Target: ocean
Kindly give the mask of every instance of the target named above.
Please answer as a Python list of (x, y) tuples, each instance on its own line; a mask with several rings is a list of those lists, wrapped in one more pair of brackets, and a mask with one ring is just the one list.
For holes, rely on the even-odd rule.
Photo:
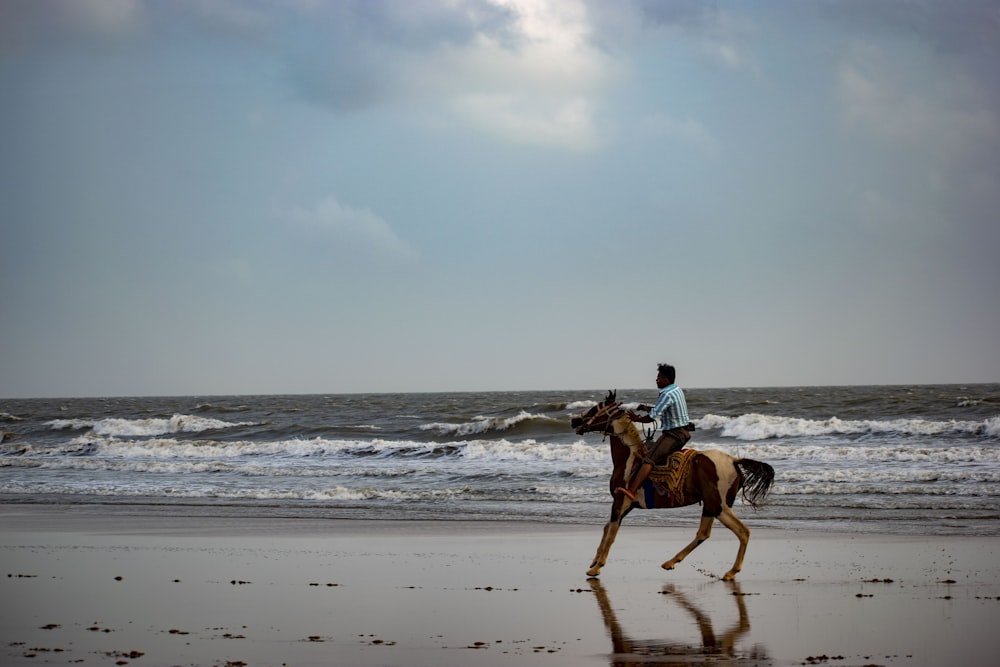
[[(134, 505), (178, 515), (416, 519), (507, 520), (601, 525), (609, 515), (610, 446), (598, 434), (576, 436), (569, 419), (602, 399), (607, 390), (574, 391), (37, 399), (0, 399), (0, 503), (100, 504), (115, 512)], [(1000, 536), (1000, 384), (963, 385), (686, 389), (689, 410), (697, 429), (688, 447), (719, 450), (772, 464), (777, 479), (767, 502), (757, 512), (738, 500), (735, 510), (749, 526), (904, 534)], [(695, 527), (701, 512), (697, 506), (670, 510), (633, 511), (624, 524)], [(654, 403), (657, 389), (617, 390), (628, 407)]]

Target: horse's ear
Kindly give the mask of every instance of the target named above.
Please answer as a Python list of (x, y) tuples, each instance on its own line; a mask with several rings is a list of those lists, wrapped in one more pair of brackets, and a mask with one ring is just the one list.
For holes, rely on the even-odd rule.
[(615, 402), (616, 398), (616, 390), (609, 390), (608, 395), (605, 401), (606, 404), (610, 404)]

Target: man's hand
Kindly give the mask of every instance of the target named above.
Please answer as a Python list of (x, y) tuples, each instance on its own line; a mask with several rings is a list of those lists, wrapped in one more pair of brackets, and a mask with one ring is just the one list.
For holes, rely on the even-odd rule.
[(637, 409), (641, 411), (648, 412), (651, 410), (651, 406), (643, 405), (645, 404), (641, 404), (637, 406)]

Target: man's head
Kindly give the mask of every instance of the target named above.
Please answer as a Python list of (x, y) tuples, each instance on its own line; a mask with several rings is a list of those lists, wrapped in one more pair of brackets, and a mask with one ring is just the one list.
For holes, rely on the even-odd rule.
[(658, 364), (657, 387), (662, 388), (675, 383), (676, 373), (675, 369), (672, 365), (664, 363)]

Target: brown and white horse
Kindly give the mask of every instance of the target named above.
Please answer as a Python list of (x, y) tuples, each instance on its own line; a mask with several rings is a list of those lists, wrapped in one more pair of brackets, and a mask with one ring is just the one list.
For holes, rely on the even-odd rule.
[(744, 458), (737, 458), (718, 450), (697, 451), (682, 457), (671, 455), (673, 481), (678, 482), (675, 489), (655, 482), (659, 468), (655, 468), (634, 502), (613, 490), (625, 485), (644, 453), (645, 445), (643, 437), (616, 398), (616, 392), (609, 391), (606, 399), (570, 421), (578, 435), (596, 431), (610, 438), (613, 466), (610, 485), (613, 502), (610, 520), (605, 525), (602, 539), (587, 575), (595, 578), (605, 564), (623, 518), (634, 508), (672, 508), (702, 503), (702, 518), (695, 539), (671, 559), (661, 564), (664, 569), (671, 570), (699, 545), (709, 539), (715, 518), (731, 530), (739, 540), (739, 549), (733, 566), (721, 579), (731, 581), (741, 569), (751, 531), (734, 514), (732, 507), (738, 492), (742, 491), (743, 499), (756, 509), (758, 503), (766, 497), (774, 480), (774, 469), (768, 464)]

